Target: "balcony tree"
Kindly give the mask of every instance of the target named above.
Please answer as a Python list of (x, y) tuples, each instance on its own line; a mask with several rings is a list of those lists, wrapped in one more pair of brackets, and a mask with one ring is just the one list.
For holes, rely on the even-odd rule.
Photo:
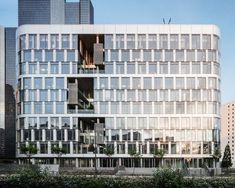
[(37, 153), (38, 149), (32, 144), (31, 143), (28, 145), (23, 145), (19, 147), (21, 148), (19, 148), (21, 153), (25, 154), (27, 156), (28, 160), (28, 164), (30, 164), (31, 159), (32, 155), (38, 154)]
[(52, 153), (57, 155), (57, 164), (61, 165), (60, 164), (60, 159), (63, 154), (67, 154), (66, 153), (65, 149), (58, 146), (58, 145), (53, 147), (52, 146), (52, 150), (51, 148)]
[(226, 168), (228, 173), (228, 168), (230, 168), (232, 166), (231, 153), (229, 145), (227, 144), (225, 148), (223, 157), (222, 162), (221, 164), (222, 168)]

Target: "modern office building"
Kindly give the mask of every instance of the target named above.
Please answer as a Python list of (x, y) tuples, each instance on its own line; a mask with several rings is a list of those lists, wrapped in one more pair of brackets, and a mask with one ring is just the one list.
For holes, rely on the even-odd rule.
[(234, 148), (235, 150), (234, 144), (235, 138), (234, 140), (235, 134), (234, 128), (235, 122), (234, 124), (235, 118), (234, 119), (235, 108), (235, 101), (233, 101), (222, 106), (221, 115), (221, 145), (222, 155), (227, 144), (230, 146), (231, 154), (233, 165), (234, 167), (235, 165), (235, 155)]
[[(63, 147), (67, 153), (61, 156), (61, 165), (77, 167), (94, 167), (94, 163), (99, 167), (113, 167), (118, 165), (142, 167), (149, 168), (161, 165), (160, 158), (155, 159), (153, 155), (154, 151), (161, 148), (165, 151), (162, 163), (175, 167), (181, 167), (186, 161), (190, 167), (199, 167), (206, 162), (211, 168), (213, 164), (212, 154), (215, 148), (220, 147), (220, 71), (218, 42), (220, 37), (219, 29), (212, 25), (50, 25), (25, 25), (19, 27), (17, 31), (17, 78), (18, 82), (17, 95), (17, 149), (22, 145), (34, 144), (38, 149), (38, 154), (33, 155), (34, 162), (52, 164), (56, 162), (57, 155), (52, 153), (52, 148), (56, 146)], [(113, 148), (114, 153), (110, 158), (103, 153), (103, 149), (107, 146)], [(134, 164), (132, 156), (128, 155), (131, 150), (141, 154)], [(17, 154), (18, 160), (23, 163), (26, 157), (18, 149)], [(92, 153), (97, 146), (96, 154)]]
[(66, 2), (66, 0), (19, 0), (18, 3), (18, 24), (19, 26), (27, 24), (80, 24), (78, 23), (87, 24), (93, 24), (94, 22), (94, 11), (93, 6), (90, 0), (80, 0), (80, 2)]

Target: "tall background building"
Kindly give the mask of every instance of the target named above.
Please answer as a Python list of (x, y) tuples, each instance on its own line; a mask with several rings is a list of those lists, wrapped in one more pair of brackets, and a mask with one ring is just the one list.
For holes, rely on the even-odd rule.
[(80, 0), (80, 2), (67, 2), (64, 0), (19, 0), (18, 5), (18, 25), (31, 24), (93, 24), (94, 22), (94, 9), (92, 4), (90, 0)]
[[(17, 120), (17, 147), (32, 144), (38, 148), (38, 154), (33, 156), (35, 163), (47, 163), (52, 164), (56, 162), (56, 155), (52, 153), (52, 148), (56, 146), (64, 147), (66, 154), (61, 157), (61, 165), (73, 167), (92, 167), (96, 164), (100, 167), (113, 167), (117, 165), (123, 165), (127, 167), (137, 167), (152, 168), (159, 167), (162, 163), (167, 166), (181, 167), (187, 162), (189, 167), (197, 168), (207, 163), (209, 167), (213, 167), (212, 155), (215, 148), (220, 148), (220, 71), (218, 42), (220, 35), (219, 30), (216, 26), (208, 25), (71, 25), (27, 25), (18, 28), (17, 35), (19, 46), (17, 50), (18, 57)], [(157, 149), (163, 149), (165, 153), (163, 160), (154, 158), (153, 154)], [(108, 158), (103, 152), (105, 145), (113, 148), (115, 154)], [(129, 155), (130, 151), (135, 151), (141, 154), (134, 164), (131, 156)], [(18, 150), (17, 157), (20, 162), (24, 163), (25, 155)], [(95, 145), (97, 149), (97, 156), (93, 153)]]
[(234, 148), (235, 142), (235, 121), (235, 101), (233, 101), (222, 106), (221, 115), (221, 124), (222, 122), (221, 131), (221, 147), (222, 155), (227, 144), (230, 146), (231, 154), (233, 165), (234, 168), (235, 164), (235, 150), (234, 152), (235, 146)]

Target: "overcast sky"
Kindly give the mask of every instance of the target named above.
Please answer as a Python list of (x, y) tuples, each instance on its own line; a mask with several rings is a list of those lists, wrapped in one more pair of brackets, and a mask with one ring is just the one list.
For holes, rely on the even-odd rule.
[[(222, 82), (221, 86), (222, 98), (222, 103), (226, 103), (235, 100), (235, 62), (234, 58), (235, 50), (235, 0), (92, 0), (95, 10), (95, 23), (126, 23), (161, 24), (164, 17), (167, 21), (170, 17), (172, 20), (172, 24), (214, 24), (218, 25), (221, 31), (221, 66), (222, 72), (221, 76)], [(17, 0), (0, 0), (0, 25), (7, 26), (17, 26)], [(68, 0), (72, 2), (77, 0)]]

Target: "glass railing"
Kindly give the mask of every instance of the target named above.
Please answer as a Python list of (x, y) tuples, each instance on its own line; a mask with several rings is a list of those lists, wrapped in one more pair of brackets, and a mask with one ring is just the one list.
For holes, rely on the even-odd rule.
[(105, 70), (93, 69), (78, 69), (78, 74), (104, 74), (105, 72)]

